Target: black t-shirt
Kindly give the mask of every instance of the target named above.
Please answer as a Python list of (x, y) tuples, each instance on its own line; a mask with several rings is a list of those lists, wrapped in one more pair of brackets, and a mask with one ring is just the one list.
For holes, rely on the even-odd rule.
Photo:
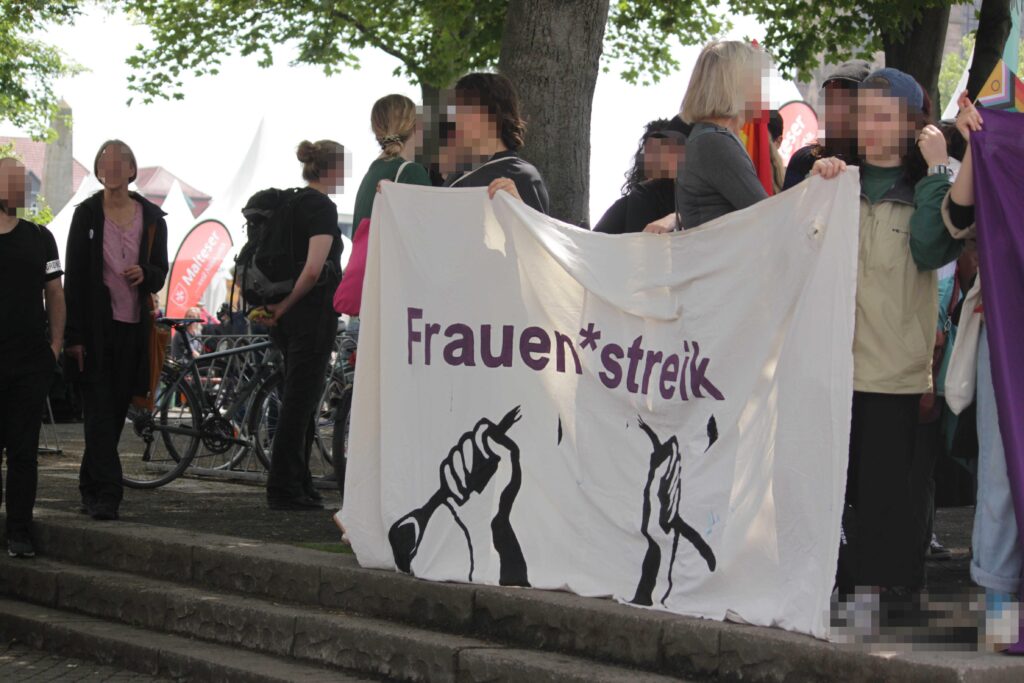
[(334, 265), (324, 268), (334, 281), (334, 287), (340, 279), (340, 258), (342, 247), (338, 225), (338, 216), (337, 207), (329, 197), (316, 190), (305, 189), (296, 200), (292, 235), (295, 258), (300, 263), (305, 263), (310, 239), (318, 235), (330, 235), (333, 239), (326, 263)]
[(524, 203), (545, 214), (549, 214), (549, 197), (546, 185), (537, 168), (521, 158), (513, 151), (503, 151), (495, 154), (486, 162), (475, 169), (464, 173), (454, 173), (445, 180), (445, 187), (488, 187), (492, 181), (501, 178), (510, 178), (515, 184), (518, 192)]
[(616, 201), (606, 212), (594, 228), (595, 232), (617, 234), (641, 232), (649, 224), (675, 212), (674, 181), (670, 179), (649, 180), (637, 185), (625, 196)]
[(29, 371), (43, 369), (53, 360), (49, 347), (46, 330), (47, 322), (42, 295), (45, 282), (58, 278), (63, 274), (54, 237), (47, 229), (21, 219), (10, 233), (0, 234), (0, 355), (6, 368)]

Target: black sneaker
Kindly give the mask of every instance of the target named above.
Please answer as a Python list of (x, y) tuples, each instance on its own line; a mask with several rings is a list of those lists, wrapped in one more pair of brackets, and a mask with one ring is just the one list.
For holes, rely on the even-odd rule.
[(25, 539), (10, 539), (8, 542), (8, 553), (11, 558), (30, 558), (35, 557), (34, 548), (30, 540)]
[(111, 503), (99, 502), (92, 509), (90, 513), (89, 513), (94, 520), (101, 521), (115, 521), (119, 519), (117, 507)]
[(311, 510), (322, 510), (324, 507), (323, 503), (312, 498), (306, 495), (290, 498), (284, 498), (268, 497), (267, 501), (269, 509), (274, 510), (290, 510), (294, 511)]

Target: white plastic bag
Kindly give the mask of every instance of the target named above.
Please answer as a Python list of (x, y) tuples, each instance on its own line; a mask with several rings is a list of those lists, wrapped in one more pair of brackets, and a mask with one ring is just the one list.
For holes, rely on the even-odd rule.
[(945, 396), (947, 404), (953, 413), (959, 414), (973, 402), (975, 396), (978, 346), (983, 315), (975, 310), (981, 301), (981, 280), (979, 276), (965, 298), (961, 311), (961, 316), (945, 379)]

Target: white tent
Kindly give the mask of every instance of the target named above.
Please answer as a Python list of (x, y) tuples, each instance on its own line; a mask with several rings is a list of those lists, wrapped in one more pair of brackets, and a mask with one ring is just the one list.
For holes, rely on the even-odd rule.
[(193, 217), (186, 197), (178, 181), (174, 180), (161, 207), (166, 214), (165, 219), (168, 228), (167, 243), (167, 252), (169, 264), (172, 264), (180, 245), (197, 221)]
[[(243, 159), (223, 190), (216, 193), (208, 207), (198, 220), (219, 220), (227, 227), (233, 241), (233, 248), (225, 259), (215, 281), (222, 283), (229, 278), (235, 255), (246, 240), (241, 210), (251, 196), (261, 190), (272, 187), (283, 188), (302, 186), (300, 166), (295, 157), (296, 148), (301, 136), (297, 137), (290, 127), (276, 125), (270, 119), (262, 118)], [(342, 254), (342, 267), (346, 266), (351, 250), (351, 242), (341, 235), (345, 247)], [(217, 298), (216, 292), (211, 292), (212, 301), (222, 301), (223, 297)], [(210, 290), (214, 290), (215, 285), (211, 284)]]
[(228, 228), (234, 242), (236, 251), (245, 242), (244, 225), (241, 210), (251, 195), (260, 190), (272, 187), (285, 188), (301, 185), (300, 167), (295, 157), (296, 139), (272, 133), (276, 129), (264, 119), (259, 124), (246, 153), (237, 169), (224, 189), (216, 193), (212, 201), (199, 220), (218, 219)]
[(95, 192), (101, 190), (102, 186), (93, 174), (89, 174), (82, 181), (78, 189), (69, 201), (47, 226), (55, 238), (61, 264), (65, 262), (65, 253), (67, 240), (74, 211), (77, 206)]

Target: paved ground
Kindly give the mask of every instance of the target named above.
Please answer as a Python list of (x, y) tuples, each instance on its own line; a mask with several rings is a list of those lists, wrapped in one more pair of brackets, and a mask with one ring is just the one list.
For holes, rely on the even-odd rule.
[[(331, 518), (340, 505), (340, 496), (332, 485), (326, 484), (320, 490), (325, 499), (325, 510), (295, 512), (270, 511), (266, 505), (263, 487), (257, 483), (238, 484), (224, 481), (183, 477), (161, 488), (149, 490), (126, 489), (120, 512), (121, 520), (284, 543), (338, 543), (339, 534)], [(80, 499), (77, 487), (78, 468), (82, 447), (81, 424), (57, 425), (60, 444), (64, 451), (64, 455), (41, 455), (37, 506), (68, 511), (78, 510)], [(51, 445), (55, 443), (53, 428), (48, 428)]]
[(33, 649), (19, 643), (0, 643), (0, 679), (11, 683), (74, 682), (103, 683), (148, 683), (166, 680), (73, 658), (63, 657)]

